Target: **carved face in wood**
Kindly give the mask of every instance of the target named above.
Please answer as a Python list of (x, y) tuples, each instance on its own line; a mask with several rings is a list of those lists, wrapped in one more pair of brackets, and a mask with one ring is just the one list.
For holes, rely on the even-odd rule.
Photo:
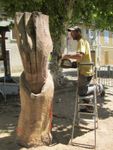
[(53, 48), (52, 40), (50, 35), (49, 26), (49, 20), (48, 16), (38, 12), (28, 13), (30, 12), (27, 12), (23, 13), (16, 13), (15, 21), (17, 37), (17, 42), (22, 60), (24, 68), (25, 79), (26, 79), (34, 91), (38, 91), (37, 88), (37, 84), (40, 90), (45, 81), (47, 77), (48, 67), (48, 59), (49, 55)]
[[(27, 12), (23, 13), (16, 13), (15, 23), (16, 23), (17, 40), (19, 48), (23, 63), (25, 69), (27, 69), (29, 63), (32, 64), (40, 66), (43, 62), (44, 60), (48, 59), (48, 57), (53, 48), (52, 40), (50, 35), (49, 28), (49, 21), (48, 16), (42, 14), (37, 12), (29, 13), (30, 12)], [(27, 66), (24, 65), (27, 63)], [(29, 72), (31, 71), (29, 70), (28, 70)]]

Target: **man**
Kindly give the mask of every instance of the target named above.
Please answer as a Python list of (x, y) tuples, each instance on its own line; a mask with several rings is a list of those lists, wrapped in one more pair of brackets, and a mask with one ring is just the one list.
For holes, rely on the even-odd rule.
[[(74, 54), (68, 54), (63, 56), (63, 59), (76, 59), (78, 64), (79, 70), (79, 86), (78, 91), (80, 96), (84, 96), (94, 93), (94, 88), (96, 87), (90, 84), (90, 83), (93, 76), (93, 72), (92, 65), (90, 65), (92, 61), (91, 57), (90, 46), (87, 40), (82, 37), (81, 29), (77, 26), (76, 26), (72, 28), (67, 29), (69, 30), (67, 31), (70, 32), (73, 39), (73, 40), (77, 40), (78, 44), (77, 42), (77, 52)], [(97, 85), (97, 91), (98, 95), (102, 95), (104, 91), (102, 85)], [(88, 65), (81, 65), (79, 64), (84, 64), (84, 63)]]

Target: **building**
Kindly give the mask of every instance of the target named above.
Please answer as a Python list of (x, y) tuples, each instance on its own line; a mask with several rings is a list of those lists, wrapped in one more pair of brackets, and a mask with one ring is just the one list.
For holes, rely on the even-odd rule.
[[(23, 68), (19, 52), (16, 41), (15, 36), (15, 31), (13, 27), (12, 29), (10, 29), (8, 33), (7, 31), (5, 35), (6, 39), (5, 41), (6, 45), (6, 50), (9, 51), (9, 55), (10, 65), (11, 74), (16, 73), (22, 72)], [(13, 20), (7, 19), (5, 20), (1, 20), (0, 22), (0, 26), (2, 27), (9, 26), (12, 21)], [(1, 60), (0, 65), (0, 72), (3, 72), (4, 70), (3, 62)], [(0, 52), (1, 50), (1, 41), (0, 43)], [(1, 34), (0, 37), (1, 39)]]
[[(83, 36), (89, 41), (91, 49), (91, 51), (94, 51), (96, 56), (96, 61), (98, 65), (113, 65), (113, 57), (112, 59), (113, 55), (113, 33), (109, 31), (105, 30), (101, 31), (97, 30), (94, 30), (94, 29), (90, 27), (86, 27), (82, 25), (82, 27), (80, 24), (80, 26), (82, 30)], [(73, 39), (68, 39), (68, 35), (67, 38), (67, 43), (66, 41), (67, 48), (66, 53), (70, 52), (74, 52), (76, 49), (76, 41), (71, 40)]]

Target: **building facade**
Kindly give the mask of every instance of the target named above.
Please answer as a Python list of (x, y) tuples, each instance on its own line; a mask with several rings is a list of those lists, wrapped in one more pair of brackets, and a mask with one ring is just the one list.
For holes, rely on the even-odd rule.
[[(89, 41), (90, 45), (91, 51), (95, 52), (95, 57), (97, 65), (113, 65), (113, 33), (109, 31), (105, 30), (101, 31), (92, 29), (91, 27), (86, 27), (82, 25), (83, 26), (80, 26), (82, 30), (83, 37), (87, 39)], [(71, 52), (75, 52), (76, 50), (76, 48), (77, 42), (72, 40), (67, 37), (67, 41), (68, 41), (66, 45), (67, 45), (67, 53)]]
[[(9, 59), (11, 74), (15, 73), (22, 72), (23, 68), (19, 52), (16, 41), (15, 36), (15, 31), (13, 27), (12, 29), (10, 29), (7, 33), (6, 31), (5, 38), (6, 38), (5, 43), (6, 47), (6, 51), (9, 51)], [(11, 21), (12, 20), (2, 20), (0, 21), (0, 25), (1, 27), (5, 26), (9, 26)], [(4, 68), (3, 63), (4, 62), (0, 61), (0, 72), (4, 72)], [(2, 43), (0, 42), (0, 52), (1, 54), (2, 45), (1, 45)], [(0, 37), (1, 39), (1, 34)]]

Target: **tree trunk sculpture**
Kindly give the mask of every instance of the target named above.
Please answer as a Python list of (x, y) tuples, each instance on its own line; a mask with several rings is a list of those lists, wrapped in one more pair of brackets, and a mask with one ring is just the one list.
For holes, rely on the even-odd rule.
[(20, 53), (22, 59), (24, 70), (20, 78), (20, 89), (21, 109), (17, 129), (17, 135), (19, 144), (26, 147), (31, 147), (43, 145), (49, 145), (51, 142), (51, 131), (52, 109), (52, 102), (54, 90), (54, 87), (52, 78), (48, 70), (48, 59), (49, 55), (53, 48), (53, 46), (49, 30), (48, 16), (41, 14), (43, 13), (36, 12), (30, 13), (27, 12), (23, 13), (16, 13), (15, 19), (16, 33), (17, 42)]

